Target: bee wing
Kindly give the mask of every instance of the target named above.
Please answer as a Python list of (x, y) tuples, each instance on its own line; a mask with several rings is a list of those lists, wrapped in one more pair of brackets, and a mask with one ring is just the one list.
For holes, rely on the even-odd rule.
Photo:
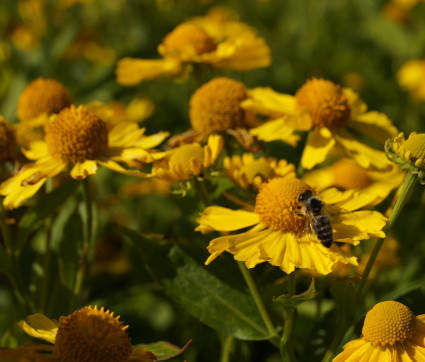
[(321, 213), (329, 215), (330, 217), (348, 213), (352, 213), (352, 211), (341, 208), (334, 205), (324, 204), (322, 208), (322, 209)]
[(314, 229), (314, 216), (310, 213), (306, 213), (305, 217), (306, 219), (305, 227), (304, 228), (301, 234), (301, 236), (308, 236), (309, 239), (313, 238), (317, 238)]

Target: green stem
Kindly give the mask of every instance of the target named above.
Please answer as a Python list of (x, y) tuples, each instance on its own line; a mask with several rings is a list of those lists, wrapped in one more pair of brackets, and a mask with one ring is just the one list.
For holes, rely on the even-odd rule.
[[(293, 350), (291, 341), (293, 332), (295, 317), (295, 308), (289, 311), (285, 311), (284, 315), (285, 319), (284, 330), (283, 335), (281, 341), (280, 350), (282, 361), (287, 362), (291, 362), (296, 360)], [(294, 272), (288, 275), (288, 297), (293, 297), (296, 293), (296, 281)]]
[(234, 341), (234, 337), (230, 336), (226, 336), (222, 344), (222, 348), (220, 362), (230, 362), (230, 357), (232, 348)]
[(213, 203), (209, 195), (204, 182), (202, 181), (197, 180), (199, 179), (194, 178), (193, 183), (195, 189), (197, 193), (203, 202), (206, 207), (209, 206), (213, 205)]
[(11, 256), (12, 254), (12, 235), (8, 224), (7, 223), (7, 217), (6, 212), (3, 205), (3, 199), (1, 199), (0, 202), (0, 212), (1, 232), (7, 256)]
[(86, 216), (84, 219), (83, 246), (82, 245), (81, 257), (79, 267), (77, 271), (76, 280), (74, 285), (73, 294), (73, 298), (71, 304), (71, 309), (75, 309), (81, 290), (88, 265), (91, 261), (93, 256), (94, 243), (93, 230), (93, 201), (91, 195), (90, 186), (87, 178), (82, 181), (83, 186), (84, 202), (85, 206)]
[(275, 343), (279, 340), (279, 337), (272, 322), (257, 288), (253, 279), (249, 271), (246, 266), (243, 262), (238, 261), (237, 263), (243, 276), (252, 296), (254, 300), (258, 310), (265, 324), (270, 335), (269, 338), (274, 345), (280, 345)]
[[(413, 173), (409, 172), (404, 183), (402, 191), (395, 204), (386, 224), (382, 230), (388, 235), (408, 198), (417, 180), (417, 175)], [(357, 288), (354, 298), (354, 305), (358, 305), (359, 300), (361, 296), (371, 270), (378, 254), (386, 238), (381, 239), (377, 239), (374, 245), (370, 256)], [(339, 350), (344, 336), (348, 328), (352, 323), (355, 317), (355, 313), (353, 313), (350, 320), (344, 319), (339, 322), (337, 330), (333, 340), (322, 361), (323, 362), (329, 362), (338, 351)]]

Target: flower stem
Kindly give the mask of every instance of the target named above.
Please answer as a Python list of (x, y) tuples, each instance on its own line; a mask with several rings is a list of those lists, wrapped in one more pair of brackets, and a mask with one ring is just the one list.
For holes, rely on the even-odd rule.
[(269, 333), (269, 338), (275, 345), (275, 341), (279, 339), (279, 337), (272, 322), (257, 288), (253, 279), (249, 271), (244, 263), (239, 260), (237, 263), (245, 280), (247, 285), (254, 300), (258, 310), (266, 326)]
[[(407, 175), (400, 195), (396, 201), (392, 211), (385, 225), (382, 230), (388, 235), (407, 200), (417, 180), (417, 174), (410, 172)], [(369, 275), (377, 256), (386, 238), (376, 240), (364, 271), (361, 278), (354, 297), (355, 301), (354, 305), (357, 305), (367, 281)], [(333, 340), (322, 361), (323, 362), (329, 362), (339, 349), (344, 336), (347, 330), (355, 316), (354, 312), (351, 320), (347, 320), (345, 319), (338, 324), (338, 329)]]
[(213, 205), (213, 203), (210, 197), (203, 181), (199, 181), (198, 179), (194, 178), (193, 184), (197, 193), (206, 207), (209, 206)]
[(234, 337), (232, 336), (227, 336), (224, 339), (223, 343), (222, 341), (222, 348), (220, 362), (230, 362), (230, 357), (231, 351), (234, 341)]
[[(293, 309), (289, 311), (285, 311), (284, 318), (285, 316), (284, 332), (281, 341), (280, 350), (282, 361), (287, 362), (291, 362), (296, 360), (292, 347), (291, 343), (293, 331), (295, 316), (295, 310)], [(295, 273), (293, 272), (288, 275), (288, 297), (293, 297), (296, 293), (296, 284)]]
[(80, 263), (77, 271), (76, 280), (74, 285), (73, 296), (71, 304), (71, 310), (75, 309), (81, 290), (86, 272), (87, 267), (92, 258), (94, 244), (93, 246), (94, 239), (93, 234), (93, 201), (91, 195), (90, 186), (88, 180), (84, 179), (82, 182), (83, 186), (83, 191), (86, 216), (84, 219), (84, 225), (83, 246), (82, 246)]

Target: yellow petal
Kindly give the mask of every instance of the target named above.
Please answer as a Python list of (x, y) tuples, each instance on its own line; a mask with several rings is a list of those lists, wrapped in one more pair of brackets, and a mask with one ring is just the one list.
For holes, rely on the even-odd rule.
[(332, 223), (334, 234), (334, 240), (337, 241), (349, 242), (361, 240), (366, 240), (372, 237), (378, 237), (382, 238), (386, 236), (382, 229), (386, 225), (387, 218), (378, 212), (376, 211), (361, 210), (342, 214), (332, 218)]
[(347, 97), (350, 108), (350, 116), (351, 118), (355, 118), (360, 115), (366, 112), (367, 110), (367, 105), (361, 100), (360, 96), (356, 92), (349, 88), (343, 88), (343, 92), (346, 97)]
[(137, 142), (141, 140), (145, 131), (145, 128), (139, 128), (137, 123), (131, 122), (120, 122), (111, 129), (108, 135), (108, 144), (109, 148), (122, 148), (131, 147)]
[(286, 122), (286, 118), (278, 118), (278, 119), (266, 122), (260, 126), (250, 129), (250, 133), (255, 136), (259, 139), (263, 141), (268, 142), (279, 140), (284, 142), (292, 146), (296, 146), (298, 141), (300, 137), (293, 132), (296, 131), (292, 128), (287, 126)]
[(46, 142), (42, 141), (34, 141), (32, 142), (31, 142), (28, 149), (22, 149), (23, 154), (24, 153), (25, 157), (31, 160), (38, 160), (43, 158), (47, 156), (48, 154), (47, 146)]
[(224, 144), (223, 139), (221, 136), (217, 135), (212, 135), (208, 137), (207, 145), (204, 148), (204, 158), (203, 167), (206, 168), (210, 166), (215, 162), (218, 157), (219, 156)]
[(88, 176), (91, 175), (96, 174), (98, 168), (97, 163), (97, 161), (93, 160), (87, 160), (83, 162), (77, 162), (71, 170), (70, 174), (73, 179), (80, 180), (84, 179)]
[(149, 149), (153, 148), (157, 146), (161, 143), (169, 136), (169, 132), (159, 132), (157, 133), (149, 136), (145, 136), (140, 139), (134, 146), (139, 147), (145, 149)]
[(392, 165), (385, 155), (386, 154), (382, 151), (377, 150), (358, 141), (350, 134), (346, 131), (340, 130), (334, 135), (338, 144), (339, 144), (344, 148), (346, 153), (358, 163), (361, 167), (365, 168), (381, 170), (387, 170), (391, 169)]
[(398, 130), (397, 129), (386, 115), (382, 113), (374, 111), (372, 111), (360, 115), (355, 118), (350, 120), (347, 126), (376, 140), (382, 144), (384, 144), (386, 140), (398, 134)]
[(291, 95), (279, 93), (268, 87), (258, 87), (247, 91), (248, 95), (248, 99), (247, 99), (241, 103), (242, 108), (254, 112), (258, 114), (267, 115), (277, 118), (283, 115), (291, 114), (295, 113), (295, 97)]
[(224, 207), (214, 206), (210, 206), (203, 211), (197, 221), (200, 225), (194, 230), (204, 233), (214, 231), (232, 231), (251, 226), (259, 222), (259, 218), (256, 213), (242, 210), (232, 210)]
[(28, 323), (22, 321), (17, 324), (28, 334), (33, 337), (42, 339), (50, 343), (55, 344), (56, 334), (59, 327), (59, 323), (55, 320), (51, 320), (42, 314), (38, 313), (33, 315), (28, 316), (27, 319)]
[(319, 190), (323, 190), (333, 185), (334, 183), (334, 175), (332, 167), (327, 167), (325, 168), (311, 171), (304, 174), (302, 178), (308, 185)]
[(148, 177), (149, 176), (145, 173), (141, 172), (137, 170), (130, 170), (126, 169), (118, 164), (118, 163), (112, 160), (102, 161), (99, 160), (98, 163), (99, 164), (114, 171), (130, 176), (132, 176), (142, 178)]
[(128, 86), (135, 85), (143, 81), (157, 78), (163, 76), (177, 76), (183, 72), (183, 66), (179, 60), (169, 58), (153, 60), (148, 60), (132, 58), (123, 58), (118, 62), (116, 71), (117, 81), (120, 84)]
[(324, 203), (336, 206), (343, 209), (352, 211), (353, 210), (370, 207), (376, 204), (383, 199), (378, 195), (371, 193), (369, 193), (363, 190), (359, 191), (351, 190), (341, 191), (335, 188), (331, 188), (322, 192), (320, 195)]
[(315, 128), (310, 134), (304, 149), (301, 160), (302, 167), (306, 169), (310, 169), (318, 164), (323, 162), (334, 147), (335, 145), (335, 140), (330, 132), (326, 128), (321, 129)]

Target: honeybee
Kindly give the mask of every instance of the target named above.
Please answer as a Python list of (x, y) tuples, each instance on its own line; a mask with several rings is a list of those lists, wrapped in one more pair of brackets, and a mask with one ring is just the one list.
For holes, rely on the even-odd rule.
[(306, 190), (298, 196), (298, 201), (300, 205), (296, 208), (301, 211), (296, 214), (304, 216), (307, 218), (307, 228), (312, 231), (324, 247), (328, 248), (332, 245), (333, 239), (333, 233), (330, 215), (325, 210), (326, 206), (319, 196), (314, 195), (311, 190)]

